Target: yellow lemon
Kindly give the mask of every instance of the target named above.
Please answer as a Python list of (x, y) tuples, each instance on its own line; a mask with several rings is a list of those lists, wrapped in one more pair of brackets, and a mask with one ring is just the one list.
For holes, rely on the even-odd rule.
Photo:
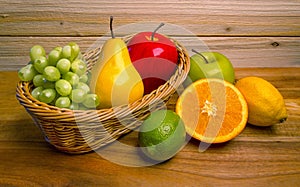
[(237, 81), (235, 85), (240, 91), (244, 96), (247, 102), (248, 106), (248, 123), (258, 126), (268, 126), (284, 122), (287, 118), (287, 111), (285, 105), (284, 100), (280, 92), (269, 82), (264, 79), (257, 77), (246, 77)]

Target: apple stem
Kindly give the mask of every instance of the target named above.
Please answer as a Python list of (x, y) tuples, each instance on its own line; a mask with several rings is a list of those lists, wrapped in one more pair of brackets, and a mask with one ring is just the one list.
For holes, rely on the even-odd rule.
[(115, 38), (115, 37), (112, 26), (113, 20), (113, 16), (110, 16), (110, 25), (111, 37), (114, 38)]
[(154, 39), (154, 36), (158, 29), (162, 27), (163, 25), (164, 27), (164, 23), (160, 23), (160, 24), (153, 32), (151, 36), (151, 41), (155, 40)]
[(206, 64), (208, 64), (209, 63), (205, 57), (204, 55), (203, 55), (199, 52), (193, 49), (192, 48), (192, 52), (193, 52), (199, 55), (205, 60)]

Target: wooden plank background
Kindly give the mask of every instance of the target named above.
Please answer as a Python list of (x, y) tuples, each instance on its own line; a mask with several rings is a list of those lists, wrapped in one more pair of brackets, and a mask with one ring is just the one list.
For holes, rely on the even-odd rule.
[[(0, 184), (12, 186), (40, 186), (46, 184), (50, 186), (153, 186), (162, 185), (167, 181), (169, 186), (192, 186), (198, 184), (202, 186), (260, 186), (300, 186), (299, 176), (300, 170), (299, 143), (300, 131), (300, 34), (300, 0), (167, 0), (163, 1), (129, 0), (40, 0), (0, 0), (0, 72), (0, 128)], [(43, 45), (48, 52), (57, 45), (63, 45), (71, 41), (77, 42), (84, 52), (97, 42), (103, 43), (109, 30), (108, 23), (110, 14), (115, 17), (114, 26), (120, 36), (136, 32), (138, 28), (120, 29), (135, 23), (157, 23), (164, 22), (168, 25), (176, 25), (190, 32), (178, 32), (164, 27), (159, 32), (169, 32), (172, 37), (184, 44), (187, 49), (195, 48), (205, 50), (219, 51), (227, 56), (236, 68), (236, 79), (251, 75), (261, 77), (271, 82), (282, 94), (285, 100), (289, 115), (284, 125), (280, 124), (265, 128), (247, 125), (243, 133), (231, 141), (221, 145), (213, 145), (204, 153), (198, 154), (199, 141), (191, 140), (188, 145), (171, 160), (165, 163), (145, 168), (131, 168), (109, 162), (96, 153), (74, 156), (66, 155), (54, 150), (43, 138), (41, 132), (34, 124), (27, 112), (18, 102), (15, 97), (16, 84), (19, 80), (15, 71), (29, 61), (29, 49), (35, 44)], [(136, 144), (136, 133), (132, 133), (119, 140), (129, 145)], [(176, 98), (173, 99), (169, 107), (174, 107)], [(254, 68), (256, 67), (276, 67), (274, 68)], [(118, 153), (127, 153), (120, 149)]]
[[(113, 15), (115, 19), (114, 24), (115, 29), (131, 24), (144, 23), (156, 23), (163, 22), (184, 28), (190, 32), (174, 33), (170, 32), (171, 36), (183, 43), (188, 49), (199, 47), (199, 41), (205, 44), (208, 50), (218, 51), (226, 55), (232, 62), (235, 67), (300, 67), (300, 0), (254, 0), (250, 1), (238, 0), (225, 1), (221, 0), (171, 0), (161, 1), (129, 0), (125, 1), (121, 0), (110, 1), (98, 0), (70, 0), (66, 1), (58, 0), (54, 1), (50, 0), (39, 1), (31, 0), (24, 1), (20, 0), (0, 0), (0, 71), (14, 71), (18, 69), (29, 61), (28, 51), (33, 44), (42, 44), (48, 51), (57, 45), (63, 45), (70, 41), (77, 41), (83, 51), (87, 49), (109, 31), (108, 22), (109, 16)], [(135, 32), (135, 29), (125, 31), (117, 34), (126, 34)]]

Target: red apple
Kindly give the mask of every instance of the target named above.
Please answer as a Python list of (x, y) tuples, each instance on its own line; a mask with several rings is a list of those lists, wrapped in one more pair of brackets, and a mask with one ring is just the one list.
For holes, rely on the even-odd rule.
[(172, 41), (167, 37), (155, 32), (164, 24), (162, 24), (153, 32), (142, 32), (137, 34), (131, 38), (127, 45), (131, 60), (133, 64), (139, 73), (143, 80), (144, 88), (144, 93), (146, 94), (150, 93), (161, 85), (165, 83), (171, 77), (175, 70), (177, 66), (178, 56), (177, 49), (173, 41)]

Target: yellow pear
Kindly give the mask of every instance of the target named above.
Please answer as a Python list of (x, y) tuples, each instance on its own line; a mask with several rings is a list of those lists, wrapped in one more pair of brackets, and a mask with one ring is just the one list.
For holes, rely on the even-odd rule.
[[(102, 47), (98, 61), (92, 69), (91, 74), (91, 79), (90, 83), (91, 91), (98, 95), (100, 102), (99, 108), (108, 108), (125, 104), (131, 103), (143, 97), (144, 92), (144, 88), (143, 84), (142, 79), (137, 71), (133, 65), (131, 61), (127, 47), (123, 39), (119, 38), (115, 38), (111, 28), (112, 38), (107, 40)], [(112, 17), (111, 22), (112, 24)]]

